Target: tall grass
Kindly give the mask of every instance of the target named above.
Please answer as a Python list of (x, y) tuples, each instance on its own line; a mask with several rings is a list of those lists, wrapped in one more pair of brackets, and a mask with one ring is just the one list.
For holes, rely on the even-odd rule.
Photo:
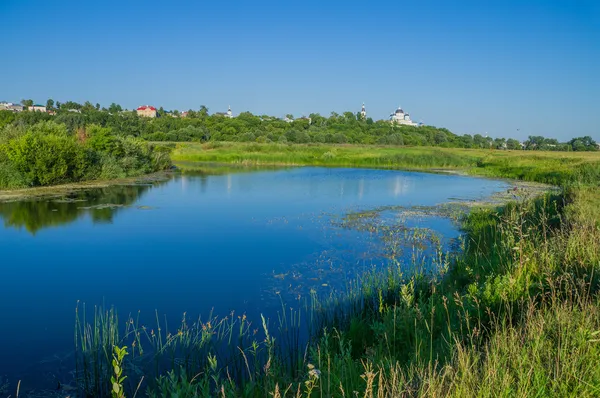
[(439, 169), (459, 169), (472, 174), (494, 177), (509, 178), (559, 185), (576, 183), (595, 184), (600, 180), (600, 152), (548, 152), (485, 150), (450, 148), (376, 146), (358, 145), (292, 144), (226, 143), (179, 143), (172, 152), (172, 159), (176, 162), (215, 162), (248, 165), (298, 165), (343, 166), (424, 170)]

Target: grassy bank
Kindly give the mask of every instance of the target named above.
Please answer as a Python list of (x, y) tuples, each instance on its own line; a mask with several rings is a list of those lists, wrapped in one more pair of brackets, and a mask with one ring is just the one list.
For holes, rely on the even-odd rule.
[(475, 175), (518, 179), (560, 185), (568, 183), (588, 183), (593, 184), (600, 180), (600, 152), (562, 152), (486, 150), (451, 148), (343, 145), (302, 145), (243, 143), (179, 143), (169, 145), (173, 148), (172, 159), (176, 162), (194, 161), (206, 162), (235, 163), (249, 165), (302, 165), (387, 168), (415, 170), (429, 170), (433, 169), (452, 170), (459, 169)]

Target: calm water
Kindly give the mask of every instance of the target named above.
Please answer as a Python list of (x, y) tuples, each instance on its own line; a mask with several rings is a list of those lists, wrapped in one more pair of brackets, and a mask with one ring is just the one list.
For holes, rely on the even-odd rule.
[[(393, 171), (358, 169), (297, 168), (273, 171), (241, 172), (218, 175), (198, 174), (175, 175), (169, 181), (146, 186), (131, 186), (92, 190), (71, 198), (0, 204), (0, 214), (4, 227), (0, 227), (0, 252), (2, 256), (2, 277), (0, 281), (0, 376), (55, 385), (55, 367), (68, 372), (73, 344), (74, 309), (78, 300), (89, 305), (114, 305), (122, 315), (141, 311), (142, 319), (150, 323), (156, 310), (177, 322), (184, 311), (191, 315), (214, 313), (246, 312), (251, 319), (262, 312), (272, 317), (280, 304), (275, 292), (284, 291), (291, 297), (304, 294), (312, 287), (326, 293), (360, 270), (382, 260), (374, 249), (377, 238), (368, 233), (336, 227), (332, 220), (349, 212), (391, 205), (412, 206), (431, 206), (457, 199), (480, 199), (507, 188), (504, 182), (464, 177)], [(447, 218), (421, 217), (407, 220), (409, 225), (431, 228), (448, 240), (459, 235), (455, 227)]]

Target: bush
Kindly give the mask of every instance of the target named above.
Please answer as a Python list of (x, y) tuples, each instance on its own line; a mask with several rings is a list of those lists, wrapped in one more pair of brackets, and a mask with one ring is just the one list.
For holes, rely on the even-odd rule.
[(41, 186), (95, 179), (111, 179), (137, 175), (167, 169), (171, 166), (170, 149), (153, 147), (145, 141), (132, 137), (123, 137), (114, 135), (111, 129), (93, 125), (78, 129), (75, 135), (68, 132), (65, 125), (44, 121), (31, 126), (28, 130), (18, 126), (6, 126), (0, 132), (0, 188), (15, 188), (31, 186)]
[(23, 188), (27, 187), (31, 185), (31, 183), (22, 173), (17, 170), (13, 164), (7, 161), (0, 161), (0, 187), (5, 188), (13, 189), (14, 188)]
[(66, 135), (44, 134), (29, 132), (23, 136), (10, 141), (5, 147), (5, 154), (14, 167), (20, 173), (35, 186), (50, 185), (73, 181), (75, 176), (79, 174), (77, 158), (82, 155), (77, 152), (84, 150), (75, 142), (74, 138)]
[(113, 156), (107, 156), (103, 158), (100, 172), (98, 178), (106, 180), (121, 178), (127, 177), (125, 172), (119, 163)]

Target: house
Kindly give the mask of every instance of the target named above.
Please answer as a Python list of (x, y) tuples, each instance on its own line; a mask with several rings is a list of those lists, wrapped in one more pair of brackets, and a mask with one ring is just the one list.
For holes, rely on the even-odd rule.
[(181, 112), (180, 117), (184, 118), (187, 117), (189, 112), (187, 111), (183, 111), (185, 112)]
[(35, 111), (42, 112), (46, 113), (47, 111), (47, 107), (42, 105), (36, 104), (32, 106), (27, 107), (29, 111)]
[(153, 106), (148, 105), (139, 106), (136, 110), (138, 116), (155, 118), (156, 116), (157, 118), (157, 109)]
[(24, 106), (22, 105), (9, 102), (0, 102), (0, 110), (6, 110), (14, 112), (20, 112), (24, 110)]

